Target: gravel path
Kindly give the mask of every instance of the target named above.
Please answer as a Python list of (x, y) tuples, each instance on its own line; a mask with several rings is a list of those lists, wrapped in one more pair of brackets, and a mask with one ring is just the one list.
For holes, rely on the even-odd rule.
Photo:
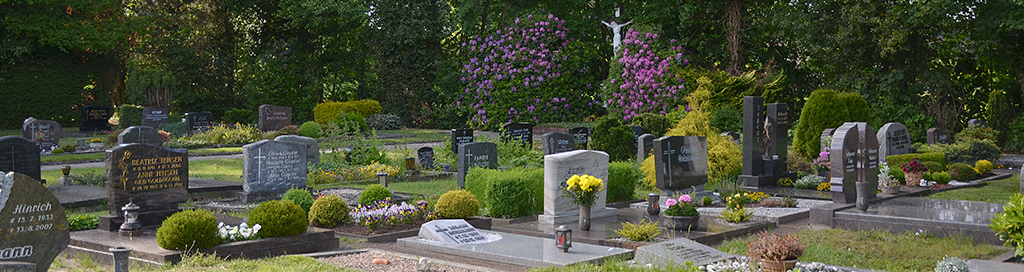
[[(358, 269), (362, 271), (420, 271), (453, 272), (471, 272), (479, 270), (472, 270), (459, 267), (455, 267), (440, 263), (436, 260), (424, 259), (424, 262), (431, 263), (428, 270), (418, 270), (418, 266), (421, 261), (416, 259), (397, 256), (373, 251), (343, 255), (341, 255), (319, 259), (320, 261), (348, 268)], [(374, 259), (386, 259), (389, 264), (373, 264)]]

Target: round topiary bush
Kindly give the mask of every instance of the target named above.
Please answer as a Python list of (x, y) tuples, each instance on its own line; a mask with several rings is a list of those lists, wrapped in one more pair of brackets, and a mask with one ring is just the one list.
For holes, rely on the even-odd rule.
[(299, 131), (299, 135), (307, 137), (316, 138), (320, 138), (322, 134), (322, 130), (321, 125), (313, 121), (307, 121), (300, 126)]
[(949, 166), (949, 173), (952, 179), (963, 182), (968, 182), (974, 179), (977, 175), (977, 173), (971, 165), (964, 163), (954, 163)]
[(600, 150), (608, 153), (610, 161), (624, 161), (636, 156), (636, 140), (633, 135), (630, 127), (622, 124), (619, 118), (609, 116), (605, 116), (598, 120), (591, 135), (591, 148), (595, 150)]
[(309, 212), (309, 224), (318, 227), (332, 228), (344, 222), (348, 219), (350, 210), (348, 205), (338, 195), (325, 195), (315, 199)]
[(435, 205), (435, 209), (441, 218), (450, 218), (454, 219), (461, 218), (466, 218), (477, 215), (479, 211), (479, 202), (474, 194), (467, 190), (454, 190), (442, 194)]
[(210, 248), (219, 244), (221, 240), (218, 235), (216, 217), (208, 211), (196, 209), (186, 210), (174, 214), (163, 221), (161, 226), (157, 231), (157, 243), (162, 248), (170, 250), (196, 250)]
[(358, 203), (365, 205), (369, 205), (375, 201), (385, 199), (394, 195), (388, 188), (378, 184), (374, 184), (369, 186), (359, 195), (358, 199)]
[(823, 130), (827, 128), (836, 128), (846, 122), (855, 122), (859, 121), (866, 122), (871, 119), (870, 108), (865, 100), (857, 93), (848, 93), (825, 89), (820, 89), (812, 92), (800, 112), (799, 121), (796, 126), (795, 138), (793, 142), (793, 149), (805, 158), (815, 158), (820, 151), (820, 137)]
[(263, 237), (283, 237), (292, 236), (304, 233), (307, 228), (307, 214), (303, 211), (301, 207), (290, 200), (285, 199), (278, 201), (276, 200), (263, 202), (250, 213), (249, 222), (253, 225), (258, 224), (262, 226), (259, 234)]
[(298, 205), (307, 213), (309, 212), (314, 200), (309, 191), (302, 189), (292, 188), (294, 189), (289, 189), (286, 193), (282, 195), (282, 199), (286, 199), (291, 200)]
[(924, 161), (923, 163), (927, 168), (930, 172), (941, 172), (946, 170), (944, 166), (941, 164), (937, 162), (931, 161)]

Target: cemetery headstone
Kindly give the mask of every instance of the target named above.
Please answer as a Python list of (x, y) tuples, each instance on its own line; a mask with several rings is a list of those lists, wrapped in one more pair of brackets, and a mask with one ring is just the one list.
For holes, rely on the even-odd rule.
[(502, 125), (504, 131), (502, 137), (507, 140), (511, 140), (520, 142), (527, 146), (532, 146), (533, 142), (533, 123), (513, 123), (509, 122)]
[(316, 163), (320, 162), (319, 144), (314, 138), (296, 135), (282, 135), (275, 138), (274, 141), (295, 143), (302, 145), (306, 147), (306, 159), (307, 163)]
[(835, 131), (830, 149), (830, 166), (831, 176), (830, 183), (833, 203), (853, 203), (856, 198), (856, 194), (855, 183), (858, 178), (858, 170), (857, 159), (860, 142), (858, 129), (856, 123), (845, 123)]
[(89, 147), (89, 143), (87, 139), (77, 139), (76, 142), (76, 149), (82, 150), (90, 148)]
[(292, 108), (289, 107), (270, 105), (265, 104), (258, 107), (259, 115), (259, 127), (261, 131), (269, 131), (278, 130), (286, 126), (292, 125)]
[(836, 129), (832, 128), (828, 128), (823, 130), (821, 135), (820, 138), (820, 144), (819, 153), (824, 151), (829, 148), (830, 148), (830, 144), (829, 142), (834, 133)]
[(571, 151), (575, 149), (575, 141), (574, 136), (569, 134), (561, 133), (553, 132), (555, 133), (547, 133), (541, 136), (542, 142), (542, 150), (544, 155), (548, 155), (562, 152)]
[(131, 126), (118, 135), (118, 144), (129, 144), (133, 143), (146, 144), (158, 146), (163, 146), (163, 136), (154, 128), (146, 126)]
[(789, 124), (787, 104), (783, 103), (769, 103), (766, 107), (766, 121), (765, 125), (766, 137), (765, 142), (766, 156), (764, 156), (766, 167), (764, 173), (776, 179), (788, 173), (787, 172), (788, 134)]
[(648, 154), (651, 154), (654, 148), (654, 143), (655, 135), (651, 134), (642, 134), (637, 139), (637, 161), (641, 162), (647, 158)]
[(903, 124), (895, 122), (891, 122), (882, 126), (878, 131), (876, 137), (879, 144), (879, 152), (878, 156), (883, 159), (891, 155), (909, 154), (912, 142), (908, 129)]
[(466, 175), (470, 167), (476, 167), (493, 169), (497, 169), (497, 144), (488, 142), (471, 142), (460, 146), (457, 161), (457, 180), (459, 188), (465, 188)]
[(590, 132), (590, 128), (586, 127), (575, 127), (568, 129), (568, 133), (575, 136), (575, 143), (580, 146), (578, 149), (588, 149), (589, 140)]
[[(666, 136), (654, 140), (654, 148), (656, 179), (656, 184), (662, 195), (667, 198), (678, 192), (704, 194), (704, 186), (707, 182), (708, 172), (708, 150), (706, 137), (690, 136)], [(698, 198), (703, 195), (694, 195)]]
[(0, 171), (5, 172), (15, 172), (24, 174), (36, 180), (41, 180), (40, 161), (40, 151), (38, 146), (24, 138), (15, 136), (5, 136), (0, 138)]
[(741, 136), (739, 133), (733, 132), (724, 132), (719, 135), (726, 137), (727, 137), (732, 141), (739, 144), (741, 143)]
[(743, 98), (743, 123), (742, 144), (743, 160), (742, 173), (739, 177), (739, 181), (740, 185), (750, 187), (761, 187), (761, 185), (771, 185), (771, 179), (764, 175), (763, 157), (768, 152), (763, 145), (766, 136), (764, 126), (765, 117), (764, 113), (763, 98), (758, 96), (747, 96)]
[(592, 219), (614, 216), (615, 210), (606, 208), (607, 197), (609, 158), (608, 154), (602, 151), (586, 150), (576, 150), (544, 156), (544, 213), (538, 216), (539, 222), (543, 224), (561, 224), (571, 222), (577, 222), (579, 218), (579, 206), (571, 204), (571, 199), (562, 195), (568, 186), (566, 181), (574, 175), (589, 175), (603, 180), (605, 190), (599, 191), (597, 199), (591, 207), (591, 213)]
[[(858, 181), (868, 182), (869, 188), (878, 188), (878, 181), (879, 165), (880, 161), (884, 162), (885, 157), (880, 156), (880, 144), (874, 129), (865, 122), (855, 122), (858, 129), (860, 140), (858, 155), (859, 172), (858, 173)], [(869, 200), (876, 197), (876, 190), (869, 190), (867, 197)]]
[(108, 108), (96, 106), (84, 106), (82, 112), (82, 124), (79, 129), (81, 131), (109, 131), (110, 127), (108, 121), (110, 117), (110, 111)]
[(0, 260), (7, 262), (21, 262), (35, 264), (35, 271), (43, 272), (48, 271), (53, 260), (68, 246), (70, 239), (68, 222), (63, 207), (55, 195), (33, 178), (19, 173), (9, 172), (0, 175)]
[(59, 146), (59, 142), (62, 137), (62, 129), (60, 124), (51, 120), (41, 120), (30, 117), (23, 122), (22, 133), (23, 137), (39, 146), (40, 150), (49, 151), (54, 149)]
[(637, 138), (643, 134), (643, 128), (640, 126), (629, 126), (633, 132), (634, 138)]
[(204, 112), (193, 112), (185, 113), (185, 119), (186, 125), (190, 131), (204, 131), (213, 127), (213, 117), (211, 112), (206, 111)]
[(452, 149), (453, 154), (459, 154), (459, 145), (470, 143), (474, 141), (473, 130), (471, 129), (452, 129), (451, 133), (451, 137)]
[(679, 238), (671, 240), (644, 246), (638, 247), (635, 253), (634, 261), (638, 264), (642, 265), (651, 264), (658, 268), (680, 267), (687, 262), (693, 262), (694, 265), (701, 266), (735, 257), (736, 256), (721, 251), (686, 238)]
[(434, 169), (434, 152), (433, 148), (429, 147), (422, 147), (416, 150), (416, 163), (417, 168), (422, 169)]
[(106, 177), (107, 203), (109, 214), (100, 220), (100, 229), (117, 230), (124, 219), (121, 208), (131, 201), (142, 208), (139, 219), (143, 226), (159, 225), (165, 218), (178, 211), (178, 205), (187, 201), (188, 175), (188, 162), (187, 149), (169, 149), (158, 146), (143, 144), (126, 144), (106, 151)]
[(422, 224), (419, 230), (418, 237), (450, 245), (482, 243), (487, 241), (486, 237), (479, 232), (476, 228), (463, 219), (447, 219), (443, 220), (435, 220)]
[(926, 143), (930, 145), (935, 144), (950, 144), (952, 137), (951, 133), (947, 130), (940, 128), (931, 128), (927, 130), (926, 137)]
[(157, 128), (161, 125), (165, 124), (169, 124), (169, 110), (165, 108), (149, 107), (144, 107), (142, 115), (142, 121), (140, 125), (155, 128)]
[(968, 122), (968, 127), (975, 126), (987, 126), (987, 122), (984, 121), (979, 119), (970, 119)]
[(278, 141), (262, 140), (243, 146), (243, 192), (239, 194), (240, 198), (244, 198), (243, 202), (253, 202), (262, 200), (269, 197), (274, 199), (280, 194), (291, 188), (305, 188), (307, 184), (306, 171), (307, 167), (306, 158), (307, 147), (301, 144)]

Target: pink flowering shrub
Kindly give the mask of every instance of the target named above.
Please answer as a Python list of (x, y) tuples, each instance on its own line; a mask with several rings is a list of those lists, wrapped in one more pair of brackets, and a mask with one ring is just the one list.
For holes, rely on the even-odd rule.
[(669, 40), (649, 31), (639, 31), (631, 27), (622, 38), (622, 51), (612, 66), (609, 72), (609, 79), (605, 82), (607, 102), (610, 112), (621, 113), (626, 121), (643, 113), (651, 112), (663, 115), (678, 108), (685, 103), (683, 99), (685, 96), (683, 80), (673, 69), (685, 65), (688, 61), (682, 56), (682, 46), (676, 44), (674, 39)]
[(600, 107), (595, 87), (591, 83), (596, 81), (595, 74), (587, 66), (587, 56), (597, 54), (569, 36), (569, 31), (564, 25), (566, 21), (549, 14), (545, 16), (530, 16), (516, 19), (514, 24), (487, 37), (475, 36), (461, 46), (468, 60), (462, 65), (460, 79), (463, 89), (456, 103), (460, 106), (471, 108), (471, 126), (478, 128), (495, 128), (505, 122), (540, 122), (563, 121), (567, 118), (578, 119), (593, 113)]

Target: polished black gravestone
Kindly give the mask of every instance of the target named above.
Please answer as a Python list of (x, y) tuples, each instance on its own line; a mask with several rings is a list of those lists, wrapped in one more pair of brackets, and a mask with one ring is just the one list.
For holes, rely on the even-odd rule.
[(568, 129), (568, 133), (574, 135), (575, 139), (575, 143), (579, 146), (578, 149), (589, 149), (590, 128), (586, 127), (576, 127)]
[(459, 146), (465, 144), (473, 142), (474, 140), (473, 129), (451, 129), (451, 145), (452, 151), (455, 155), (459, 154)]
[(789, 123), (787, 103), (769, 103), (766, 107), (765, 129), (766, 133), (765, 145), (766, 153), (763, 157), (765, 170), (764, 175), (770, 175), (769, 181), (778, 179), (788, 175), (787, 168), (788, 161), (787, 157), (789, 140), (788, 135)]
[(513, 123), (509, 122), (502, 125), (503, 130), (502, 137), (505, 140), (510, 140), (517, 141), (522, 143), (526, 146), (532, 146), (533, 142), (533, 123)]
[(255, 202), (279, 197), (283, 193), (289, 189), (296, 188), (305, 188), (307, 184), (306, 169), (306, 146), (295, 143), (263, 140), (243, 146), (243, 192), (238, 193), (241, 202)]
[(161, 125), (165, 124), (169, 124), (169, 110), (165, 108), (147, 107), (143, 109), (141, 125), (154, 128), (157, 128)]
[(952, 134), (947, 130), (940, 128), (929, 128), (926, 133), (926, 143), (930, 145), (937, 144), (950, 144), (952, 141)]
[(40, 148), (25, 138), (14, 136), (5, 136), (0, 138), (0, 171), (7, 172), (13, 171), (27, 175), (34, 179), (41, 180), (40, 161)]
[(422, 169), (434, 169), (434, 152), (433, 148), (429, 147), (422, 147), (416, 150), (416, 164), (417, 168)]
[(857, 160), (860, 142), (858, 129), (856, 124), (852, 123), (846, 123), (837, 129), (833, 135), (833, 140), (830, 149), (830, 169), (831, 173), (830, 186), (830, 190), (833, 194), (832, 200), (836, 203), (854, 203), (856, 196), (855, 182), (858, 180), (858, 164)]
[(62, 137), (62, 128), (59, 123), (51, 120), (41, 120), (30, 117), (24, 121), (22, 129), (22, 136), (37, 145), (42, 150), (49, 151), (54, 149), (59, 146), (59, 142)]
[(474, 142), (461, 145), (458, 153), (457, 166), (458, 171), (457, 178), (459, 188), (465, 188), (465, 181), (466, 175), (470, 167), (476, 167), (493, 169), (497, 169), (497, 144), (488, 142)]
[(890, 122), (882, 126), (877, 132), (876, 137), (879, 144), (879, 157), (883, 159), (891, 155), (909, 154), (912, 143), (912, 140), (909, 131), (902, 123), (894, 122)]
[(575, 149), (575, 140), (573, 135), (562, 133), (552, 132), (554, 133), (547, 133), (541, 136), (542, 144), (542, 150), (544, 155), (546, 155), (564, 152), (571, 151)]
[(110, 111), (108, 108), (96, 106), (84, 106), (82, 112), (82, 123), (79, 129), (81, 131), (109, 131), (110, 127), (108, 122), (110, 115)]
[(259, 127), (261, 131), (269, 131), (278, 130), (284, 127), (291, 125), (292, 117), (292, 108), (290, 107), (278, 106), (265, 104), (258, 107), (259, 115)]
[[(876, 136), (877, 134), (873, 128), (865, 122), (854, 122), (857, 126), (859, 134), (859, 151), (858, 162), (859, 168), (857, 181), (868, 183), (869, 188), (878, 188), (878, 182), (879, 166), (880, 162), (885, 162), (885, 158), (880, 156), (880, 145)], [(868, 190), (867, 200), (874, 199), (877, 195), (876, 189)]]
[(664, 196), (671, 196), (673, 192), (693, 189), (697, 191), (703, 191), (703, 186), (707, 183), (708, 171), (707, 137), (689, 136), (666, 136), (654, 140), (654, 151), (657, 186)]
[(122, 145), (135, 143), (159, 146), (163, 146), (163, 137), (159, 132), (159, 131), (151, 127), (145, 126), (131, 126), (118, 135), (118, 143)]
[(124, 220), (122, 208), (130, 201), (142, 208), (138, 221), (144, 226), (160, 225), (164, 219), (179, 210), (178, 205), (187, 201), (188, 175), (188, 158), (186, 149), (169, 149), (157, 146), (144, 144), (128, 144), (106, 151), (106, 175), (107, 203), (109, 214), (100, 217), (100, 229), (116, 231)]
[(741, 186), (754, 187), (760, 187), (763, 185), (770, 185), (772, 181), (764, 172), (764, 163), (763, 158), (768, 152), (764, 146), (765, 141), (767, 137), (765, 133), (764, 124), (765, 118), (764, 113), (763, 98), (758, 96), (747, 96), (743, 98), (743, 115), (742, 148), (743, 160), (742, 173), (739, 177), (739, 183)]
[(204, 131), (213, 127), (213, 117), (211, 112), (206, 111), (204, 112), (193, 112), (185, 113), (185, 117), (186, 125), (190, 131)]
[(0, 176), (0, 260), (8, 262), (20, 262), (31, 263), (35, 265), (35, 271), (43, 272), (48, 270), (52, 262), (68, 245), (70, 239), (68, 222), (64, 210), (56, 196), (34, 179), (21, 173), (8, 172)]

